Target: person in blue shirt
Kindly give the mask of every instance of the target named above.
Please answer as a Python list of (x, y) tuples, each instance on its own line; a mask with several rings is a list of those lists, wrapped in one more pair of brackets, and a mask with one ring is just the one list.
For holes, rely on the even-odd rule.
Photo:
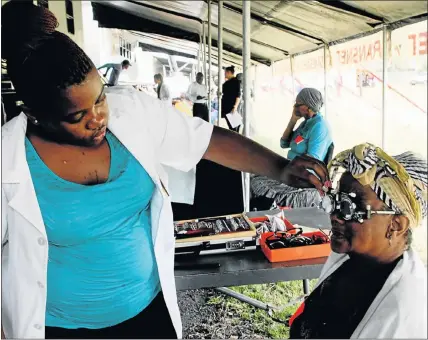
[[(329, 126), (320, 113), (323, 103), (322, 94), (317, 90), (313, 88), (303, 88), (297, 96), (292, 115), (285, 131), (280, 141), (281, 148), (290, 148), (287, 158), (291, 160), (298, 155), (308, 155), (324, 162), (328, 149), (332, 142), (331, 132)], [(304, 120), (295, 131), (294, 129), (297, 123), (302, 117)]]

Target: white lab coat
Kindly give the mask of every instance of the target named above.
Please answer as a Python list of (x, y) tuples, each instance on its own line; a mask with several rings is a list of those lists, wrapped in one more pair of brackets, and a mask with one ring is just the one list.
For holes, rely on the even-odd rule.
[[(403, 257), (389, 276), (384, 285), (370, 306), (365, 315), (350, 338), (354, 339), (395, 339), (399, 338), (406, 339), (427, 339), (427, 270), (417, 254), (412, 249), (403, 253)], [(340, 255), (332, 252), (323, 269), (319, 280), (317, 286), (349, 259), (349, 255)]]
[[(110, 110), (109, 128), (143, 166), (157, 186), (151, 202), (152, 235), (162, 290), (170, 315), (178, 336), (181, 337), (182, 329), (176, 294), (174, 274), (174, 251), (173, 218), (168, 187), (168, 176), (163, 165), (186, 172), (194, 168), (205, 152), (210, 141), (213, 127), (200, 119), (187, 117), (174, 109), (171, 105), (129, 88), (120, 86), (108, 89), (107, 98)], [(44, 338), (48, 253), (47, 235), (26, 159), (24, 143), (27, 123), (26, 116), (22, 114), (2, 127), (2, 326), (7, 338)], [(192, 201), (193, 188), (181, 195), (185, 201)], [(187, 177), (192, 185), (192, 172)]]
[[(206, 86), (204, 84), (200, 84), (196, 82), (192, 82), (189, 86), (188, 90), (186, 94), (187, 98), (193, 102), (194, 104), (198, 103), (199, 104), (206, 104), (207, 102), (208, 95)], [(205, 99), (197, 99), (198, 96), (205, 97)]]

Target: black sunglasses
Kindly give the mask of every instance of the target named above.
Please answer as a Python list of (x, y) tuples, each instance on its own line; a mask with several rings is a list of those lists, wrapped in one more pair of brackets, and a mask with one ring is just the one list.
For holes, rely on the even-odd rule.
[[(325, 233), (321, 231), (324, 235), (322, 236), (318, 235), (314, 235), (311, 237), (309, 237), (302, 235), (304, 229), (300, 228), (295, 228), (287, 230), (286, 232), (275, 232), (275, 233), (267, 238), (265, 242), (267, 246), (271, 249), (277, 249), (297, 247), (301, 246), (310, 245), (323, 244), (329, 242), (329, 237)], [(297, 234), (291, 234), (290, 231), (293, 230), (298, 230)]]

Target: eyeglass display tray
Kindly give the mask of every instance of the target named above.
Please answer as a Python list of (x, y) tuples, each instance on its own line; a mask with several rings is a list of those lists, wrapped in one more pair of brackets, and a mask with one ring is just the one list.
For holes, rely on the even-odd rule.
[(253, 223), (249, 220), (245, 214), (234, 214), (232, 215), (228, 215), (179, 221), (173, 223), (176, 225), (181, 225), (187, 222), (200, 222), (202, 221), (238, 217), (243, 218), (249, 227), (249, 230), (241, 231), (236, 231), (220, 233), (214, 235), (204, 236), (200, 236), (182, 239), (176, 239), (175, 248), (175, 255), (188, 254), (201, 254), (199, 255), (210, 254), (250, 250), (256, 249), (256, 230)]
[[(330, 256), (329, 255), (331, 251), (330, 242), (322, 244), (312, 245), (308, 245), (295, 247), (275, 249), (271, 249), (266, 245), (266, 240), (274, 234), (273, 232), (262, 233), (260, 240), (261, 249), (266, 257), (270, 262), (280, 262), (298, 260), (317, 258)], [(326, 235), (319, 231), (312, 232), (302, 233), (302, 235), (307, 237), (318, 236), (322, 237)]]

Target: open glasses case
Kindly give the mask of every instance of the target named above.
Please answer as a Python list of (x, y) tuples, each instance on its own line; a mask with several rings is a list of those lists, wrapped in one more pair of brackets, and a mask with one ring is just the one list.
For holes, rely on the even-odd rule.
[(254, 224), (243, 214), (230, 215), (181, 221), (174, 223), (176, 243), (175, 246), (175, 254), (178, 255), (190, 254), (199, 255), (256, 249), (256, 230)]
[[(282, 240), (274, 232), (262, 233), (260, 241), (261, 248), (267, 259), (271, 262), (278, 262), (309, 259), (325, 257), (329, 256), (331, 250), (329, 237), (321, 231), (303, 233), (300, 235), (310, 239), (323, 240), (317, 244), (311, 244), (309, 245), (305, 244), (289, 247), (273, 249), (268, 245), (273, 241)], [(297, 235), (288, 233), (288, 237), (293, 238)]]

